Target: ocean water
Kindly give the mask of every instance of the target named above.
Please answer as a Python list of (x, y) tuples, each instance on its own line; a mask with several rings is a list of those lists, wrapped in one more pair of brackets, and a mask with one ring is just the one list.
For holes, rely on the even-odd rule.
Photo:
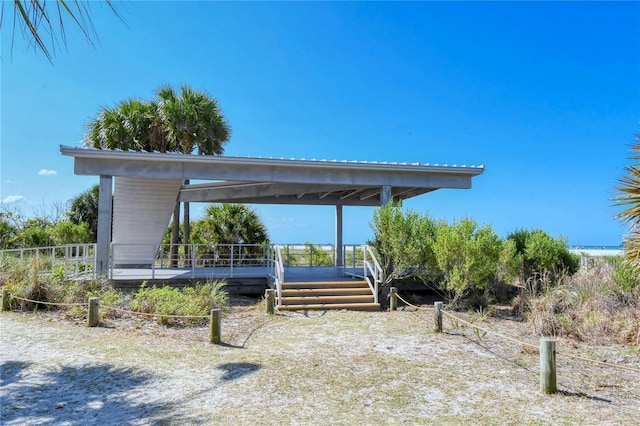
[(580, 250), (578, 249), (587, 250), (622, 250), (623, 248), (622, 244), (614, 246), (610, 245), (609, 246), (605, 245), (597, 246), (599, 245), (584, 245), (580, 246), (574, 245), (570, 246), (569, 248), (573, 250)]

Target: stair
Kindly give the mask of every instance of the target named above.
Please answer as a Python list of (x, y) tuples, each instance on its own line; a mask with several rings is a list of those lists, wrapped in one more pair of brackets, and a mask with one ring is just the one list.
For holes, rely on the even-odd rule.
[(380, 310), (380, 304), (376, 302), (367, 281), (336, 281), (334, 282), (288, 282), (282, 284), (282, 292), (281, 303), (278, 307), (278, 310), (319, 310), (338, 309), (361, 310)]

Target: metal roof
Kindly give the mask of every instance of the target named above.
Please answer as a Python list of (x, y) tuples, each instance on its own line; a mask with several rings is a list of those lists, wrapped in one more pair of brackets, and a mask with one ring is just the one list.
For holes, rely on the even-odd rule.
[(381, 204), (383, 187), (388, 187), (395, 202), (443, 188), (466, 189), (471, 188), (471, 178), (484, 173), (484, 166), (467, 166), (412, 163), (301, 159), (219, 156), (204, 156), (175, 153), (142, 152), (61, 146), (60, 150), (63, 155), (74, 157), (74, 172), (78, 175), (124, 176), (154, 178), (173, 178), (206, 181), (183, 186), (179, 197), (180, 201), (199, 202), (227, 202), (244, 203), (377, 206)]

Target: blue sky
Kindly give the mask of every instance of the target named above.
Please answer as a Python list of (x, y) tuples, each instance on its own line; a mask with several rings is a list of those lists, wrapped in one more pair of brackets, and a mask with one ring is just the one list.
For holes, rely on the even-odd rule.
[[(57, 49), (53, 65), (27, 45), (18, 32), (12, 37), (10, 19), (2, 26), (0, 199), (8, 208), (18, 208), (28, 215), (54, 203), (64, 203), (97, 182), (97, 178), (74, 176), (72, 159), (60, 155), (59, 145), (80, 145), (85, 123), (103, 107), (130, 98), (150, 99), (161, 84), (188, 84), (217, 98), (232, 128), (232, 138), (226, 146), (226, 155), (485, 165), (486, 173), (474, 179), (471, 190), (441, 190), (406, 201), (405, 207), (443, 219), (457, 220), (467, 216), (505, 236), (517, 228), (541, 228), (555, 236), (565, 236), (572, 245), (618, 245), (624, 232), (611, 201), (640, 125), (640, 2), (490, 2), (338, 2), (231, 3), (203, 2), (124, 2), (116, 4), (127, 25), (118, 20), (103, 3), (91, 3), (92, 18), (100, 41), (92, 48), (68, 22), (66, 48)], [(334, 209), (330, 207), (256, 206), (275, 243), (333, 242)], [(371, 237), (372, 208), (345, 207), (344, 243), (362, 243)]]

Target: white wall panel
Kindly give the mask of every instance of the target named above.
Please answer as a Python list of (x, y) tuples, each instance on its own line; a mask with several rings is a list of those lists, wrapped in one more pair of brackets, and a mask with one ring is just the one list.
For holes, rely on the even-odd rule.
[(181, 179), (157, 179), (126, 177), (115, 177), (113, 211), (113, 233), (112, 237), (113, 261), (115, 266), (150, 266), (154, 260), (157, 250), (169, 223), (182, 183)]

